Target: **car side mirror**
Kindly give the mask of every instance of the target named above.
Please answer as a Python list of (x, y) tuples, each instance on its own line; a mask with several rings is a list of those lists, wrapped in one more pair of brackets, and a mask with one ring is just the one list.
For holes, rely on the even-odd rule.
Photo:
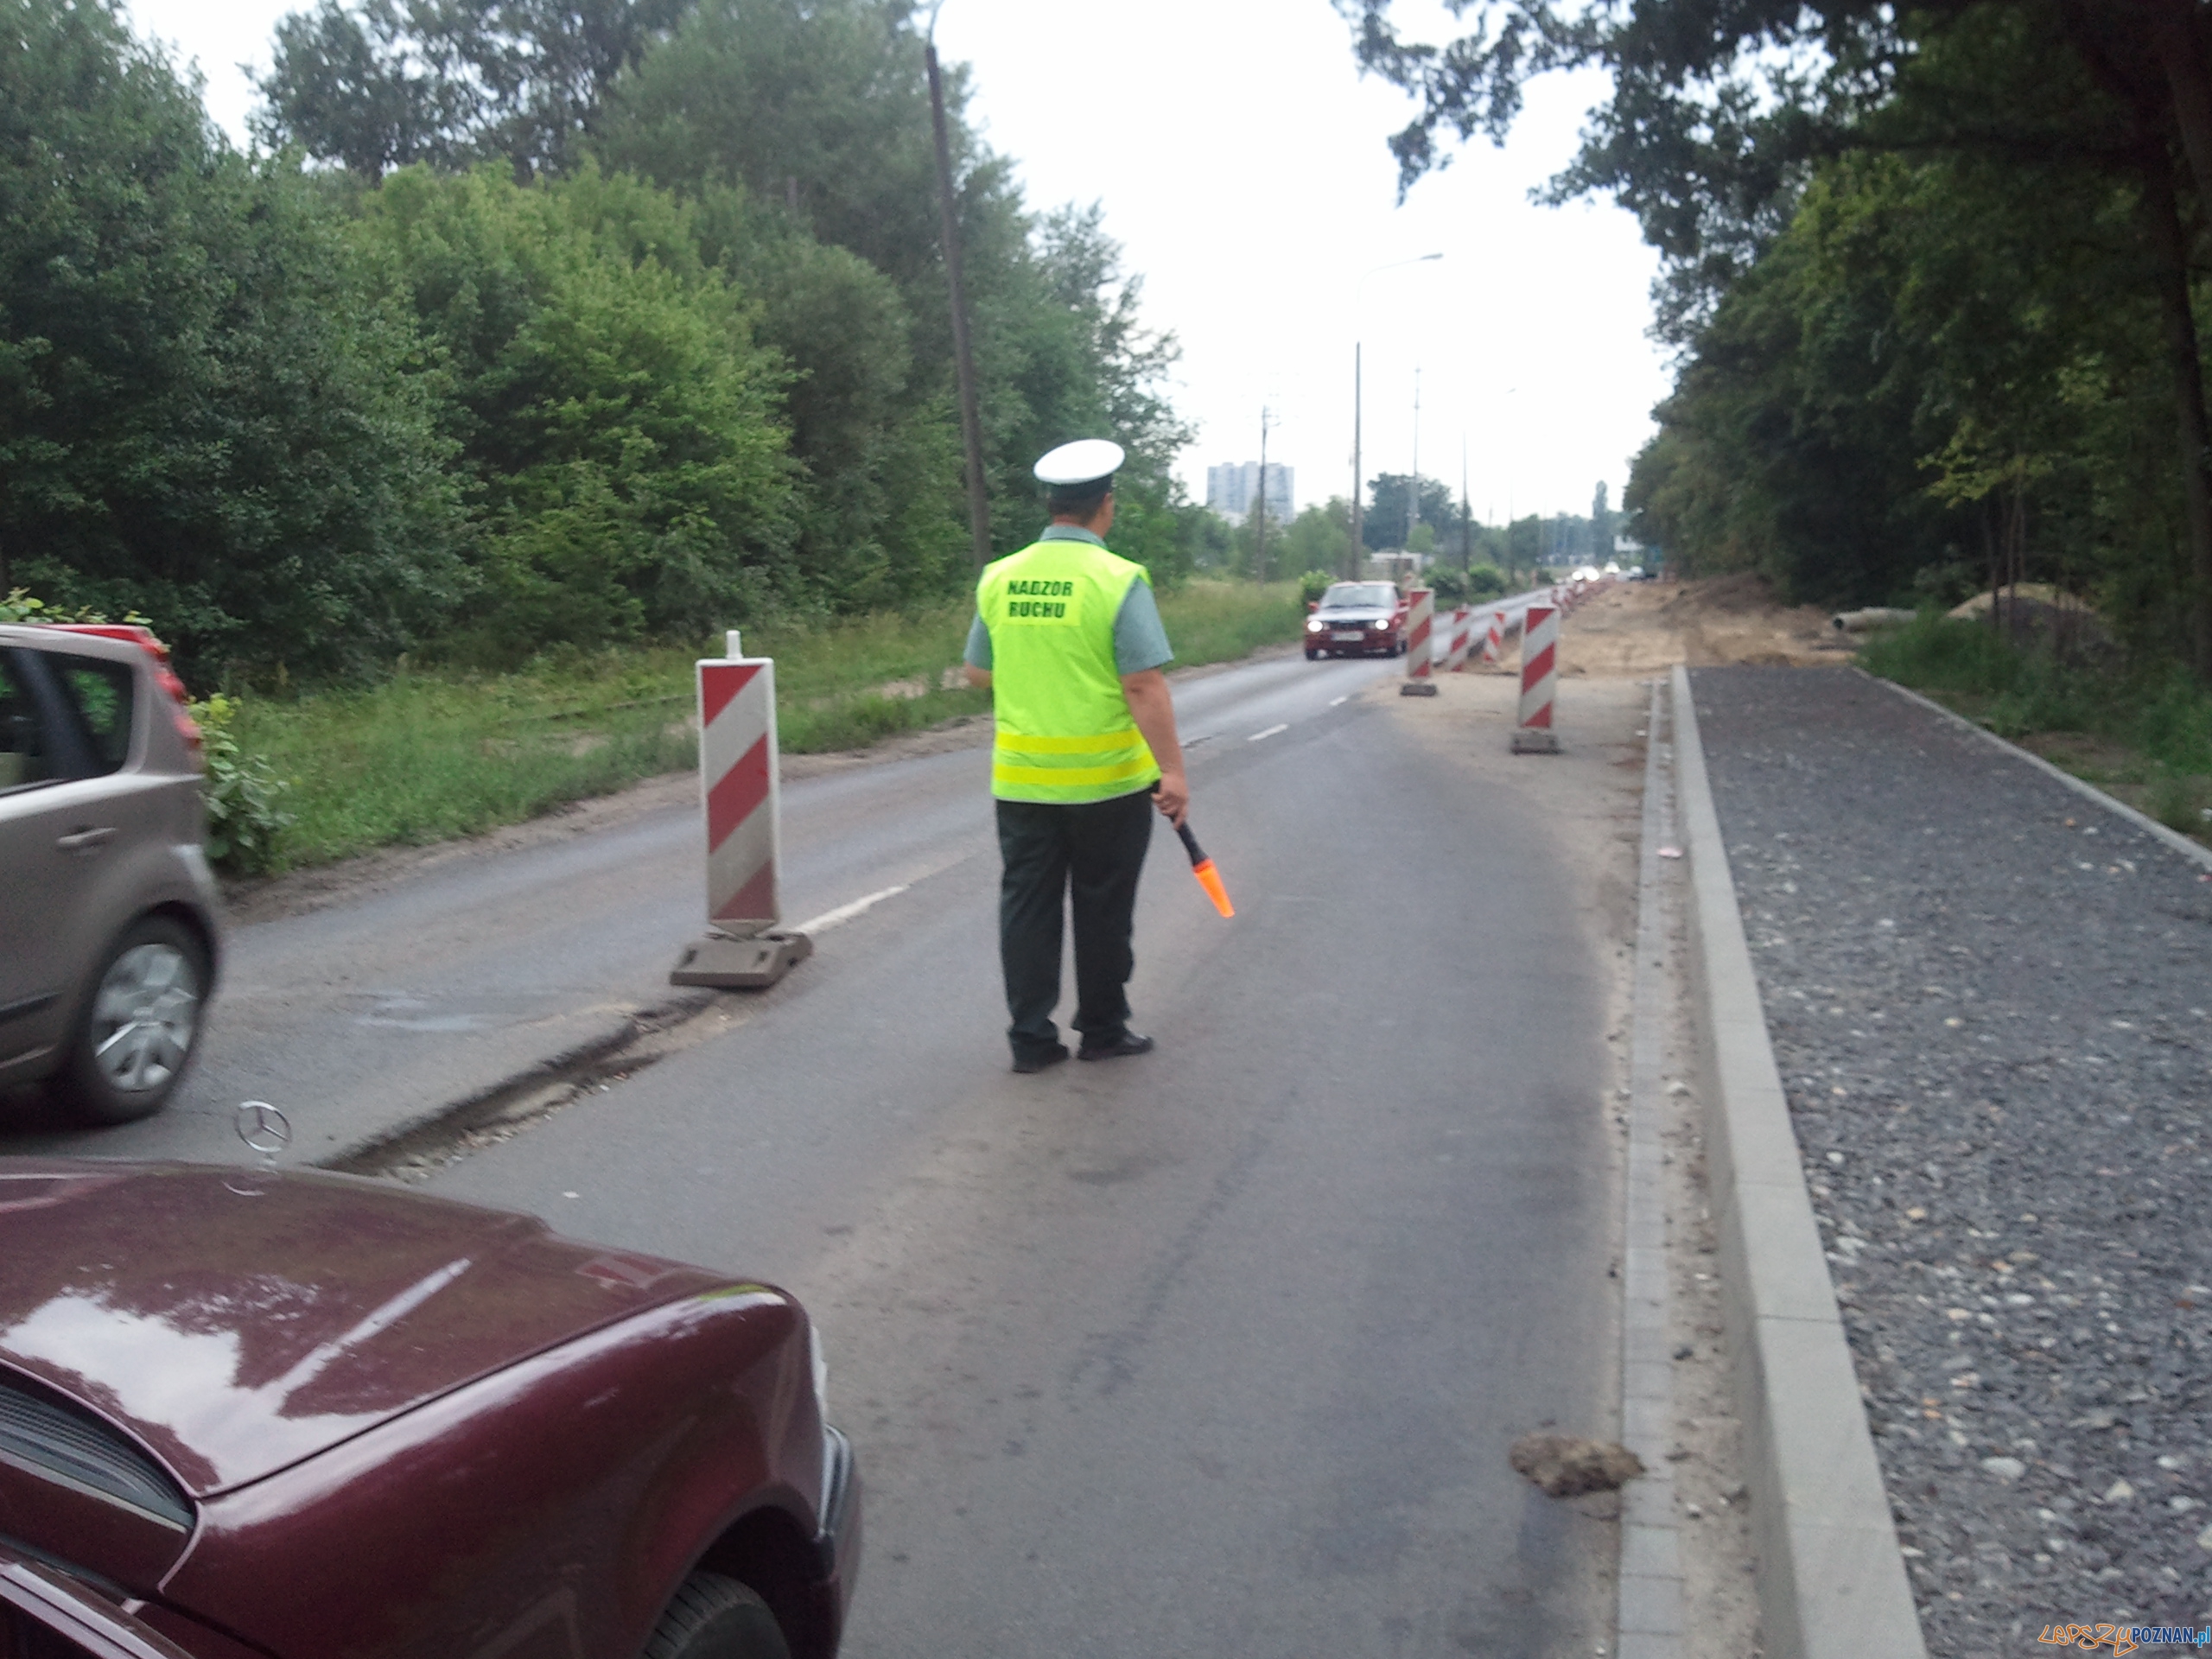
[(1308, 600), (1306, 603), (1306, 607), (1308, 613), (1311, 613), (1318, 611), (1319, 606), (1318, 601)]

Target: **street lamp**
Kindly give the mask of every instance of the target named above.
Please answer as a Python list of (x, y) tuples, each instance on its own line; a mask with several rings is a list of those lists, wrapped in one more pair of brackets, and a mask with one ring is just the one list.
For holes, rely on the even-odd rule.
[(1441, 251), (1376, 266), (1362, 275), (1355, 286), (1355, 436), (1351, 506), (1351, 544), (1350, 555), (1354, 567), (1345, 574), (1356, 577), (1363, 557), (1363, 488), (1362, 442), (1363, 343), (1356, 335), (1361, 321), (1363, 289), (1368, 278), (1382, 272), (1415, 264), (1443, 260), (1445, 255)]

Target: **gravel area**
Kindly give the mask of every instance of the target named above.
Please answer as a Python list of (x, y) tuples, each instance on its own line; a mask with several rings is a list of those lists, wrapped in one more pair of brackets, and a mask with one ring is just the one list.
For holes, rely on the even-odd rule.
[(2212, 882), (2200, 868), (2049, 778), (1847, 670), (1717, 668), (1692, 674), (1707, 757), (1765, 1011), (1930, 1653), (1954, 1659), (2019, 1654), (2052, 1622), (2212, 1623)]

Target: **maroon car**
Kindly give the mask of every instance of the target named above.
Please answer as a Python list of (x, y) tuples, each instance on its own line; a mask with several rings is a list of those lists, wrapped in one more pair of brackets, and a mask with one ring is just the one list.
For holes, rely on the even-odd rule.
[(1309, 662), (1321, 656), (1357, 655), (1398, 656), (1404, 652), (1408, 601), (1395, 583), (1388, 582), (1349, 582), (1332, 584), (1310, 611), (1304, 634), (1305, 656)]
[(541, 1223), (342, 1176), (16, 1159), (0, 1166), (0, 1659), (830, 1659), (837, 1649), (859, 1546), (857, 1486), (846, 1440), (824, 1422), (819, 1342), (798, 1304), (771, 1287), (555, 1236)]

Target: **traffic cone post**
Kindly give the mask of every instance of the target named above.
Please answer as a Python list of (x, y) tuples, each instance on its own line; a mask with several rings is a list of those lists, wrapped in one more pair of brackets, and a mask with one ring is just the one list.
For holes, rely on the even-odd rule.
[(737, 631), (728, 632), (727, 658), (697, 662), (702, 808), (705, 830), (707, 936), (687, 948), (669, 978), (673, 985), (764, 989), (812, 953), (810, 940), (802, 932), (779, 931), (780, 800), (772, 658), (744, 658)]
[(1553, 726), (1557, 677), (1558, 609), (1551, 606), (1530, 605), (1523, 614), (1522, 645), (1522, 680), (1517, 724), (1511, 743), (1512, 753), (1557, 754), (1561, 751)]
[(1406, 677), (1400, 688), (1401, 696), (1435, 696), (1439, 693), (1432, 677), (1433, 591), (1415, 588), (1409, 592), (1409, 610), (1406, 628)]

